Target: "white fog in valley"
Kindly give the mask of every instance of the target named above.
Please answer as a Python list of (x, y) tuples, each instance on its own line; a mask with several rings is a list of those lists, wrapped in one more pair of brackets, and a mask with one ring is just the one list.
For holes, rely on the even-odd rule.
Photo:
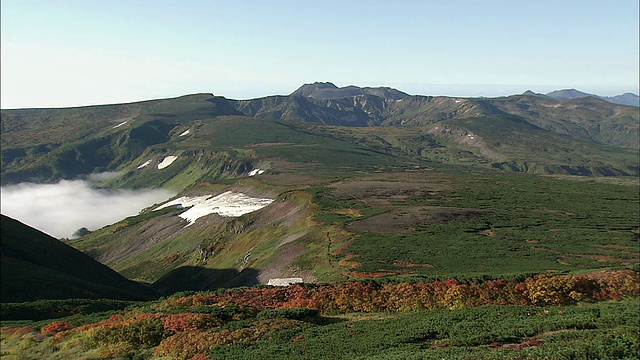
[(106, 190), (93, 188), (91, 182), (83, 180), (63, 180), (56, 184), (44, 184), (24, 183), (1, 187), (1, 195), (0, 210), (2, 214), (13, 218), (57, 238), (70, 238), (74, 232), (80, 228), (85, 227), (91, 231), (116, 222), (126, 217), (138, 214), (142, 209), (164, 201), (176, 194), (165, 189), (117, 190)]

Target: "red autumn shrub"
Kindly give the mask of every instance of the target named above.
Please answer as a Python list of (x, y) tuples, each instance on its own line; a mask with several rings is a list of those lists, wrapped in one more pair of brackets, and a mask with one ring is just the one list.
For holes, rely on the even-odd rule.
[(186, 313), (182, 313), (178, 314), (173, 314), (165, 315), (162, 319), (164, 329), (172, 331), (177, 333), (178, 332), (201, 329), (213, 328), (221, 325), (222, 321), (210, 314)]
[(41, 328), (41, 333), (44, 334), (54, 334), (63, 331), (68, 330), (70, 325), (68, 321), (55, 321)]

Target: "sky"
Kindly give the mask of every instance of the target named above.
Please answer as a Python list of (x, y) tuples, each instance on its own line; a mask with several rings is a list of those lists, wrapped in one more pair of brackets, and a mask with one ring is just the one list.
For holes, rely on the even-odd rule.
[(427, 0), (217, 0), (204, 1), (122, 0), (1, 0), (0, 107), (7, 108), (76, 106), (137, 101), (206, 92), (235, 99), (245, 99), (292, 92), (304, 83), (329, 80), (338, 86), (389, 86), (412, 94), (462, 96), (497, 96), (521, 93), (528, 89), (544, 93), (566, 87), (607, 96), (639, 91), (639, 5), (637, 0), (538, 0), (534, 1), (490, 0), (431, 1)]

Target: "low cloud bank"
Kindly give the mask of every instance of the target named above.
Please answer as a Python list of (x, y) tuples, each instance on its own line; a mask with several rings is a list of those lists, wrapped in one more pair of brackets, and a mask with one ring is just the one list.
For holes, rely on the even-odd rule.
[(166, 200), (176, 194), (164, 189), (122, 190), (108, 190), (96, 189), (91, 186), (91, 182), (83, 180), (63, 180), (56, 184), (45, 184), (23, 183), (0, 188), (1, 203), (0, 210), (4, 215), (11, 217), (51, 235), (57, 238), (64, 238), (71, 237), (76, 230), (82, 227), (94, 230), (118, 221), (128, 216), (136, 215), (141, 210), (152, 205)]

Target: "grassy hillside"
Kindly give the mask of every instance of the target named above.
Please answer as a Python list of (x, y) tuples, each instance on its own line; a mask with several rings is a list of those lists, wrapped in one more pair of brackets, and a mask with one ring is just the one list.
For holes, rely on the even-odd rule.
[(129, 278), (152, 283), (154, 288), (166, 295), (181, 290), (200, 290), (245, 285), (264, 284), (272, 277), (303, 277), (307, 282), (345, 278), (329, 266), (331, 261), (326, 245), (326, 235), (337, 231), (333, 227), (314, 223), (312, 216), (314, 207), (310, 194), (273, 185), (265, 185), (253, 180), (244, 180), (228, 186), (201, 184), (185, 194), (214, 194), (229, 190), (247, 193), (257, 196), (275, 198), (274, 203), (259, 211), (236, 218), (224, 218), (214, 214), (198, 220), (192, 225), (185, 227), (186, 223), (177, 217), (180, 211), (174, 209), (154, 211), (127, 219), (69, 242), (74, 246), (113, 268)]
[(519, 118), (543, 129), (584, 140), (597, 143), (634, 149), (638, 149), (639, 141), (638, 134), (639, 128), (640, 108), (636, 107), (620, 105), (613, 105), (603, 100), (591, 97), (581, 98), (564, 101), (559, 101), (529, 96), (511, 96), (511, 97), (483, 100), (501, 111)]
[(30, 301), (39, 299), (98, 298), (117, 299), (148, 299), (156, 296), (151, 289), (126, 279), (116, 272), (79, 251), (39, 231), (10, 218), (2, 215), (0, 231), (1, 235), (1, 284), (2, 290), (1, 299), (2, 303)]
[(577, 273), (587, 270), (638, 267), (638, 204), (637, 183), (622, 179), (616, 183), (549, 178), (517, 174), (508, 175), (498, 171), (479, 171), (471, 167), (441, 167), (419, 168), (411, 166), (400, 172), (334, 170), (334, 177), (293, 175), (296, 167), (283, 171), (270, 171), (257, 177), (226, 184), (202, 184), (184, 194), (216, 194), (229, 190), (274, 198), (272, 205), (238, 218), (226, 218), (210, 215), (187, 227), (178, 217), (179, 210), (148, 212), (107, 227), (70, 243), (132, 279), (150, 282), (162, 293), (264, 283), (275, 277), (301, 277), (307, 282), (328, 282), (353, 278), (375, 278), (382, 277), (436, 279), (451, 277), (461, 279), (513, 277), (536, 273), (561, 272)]
[(632, 176), (638, 174), (638, 152), (632, 149), (605, 145), (583, 140), (543, 129), (515, 117), (496, 115), (491, 117), (479, 117), (444, 120), (428, 125), (388, 127), (365, 127), (307, 126), (307, 131), (326, 134), (371, 149), (398, 157), (448, 164), (459, 164), (483, 167), (491, 167), (513, 172), (545, 174), (564, 174), (588, 176)]
[(143, 153), (147, 148), (163, 144), (171, 139), (171, 131), (181, 124), (225, 114), (239, 114), (225, 99), (208, 94), (197, 94), (172, 99), (156, 100), (127, 104), (94, 106), (60, 109), (36, 109), (2, 110), (0, 115), (2, 120), (2, 184), (26, 181), (50, 182), (63, 178), (71, 178), (90, 173), (115, 170), (128, 163)]

